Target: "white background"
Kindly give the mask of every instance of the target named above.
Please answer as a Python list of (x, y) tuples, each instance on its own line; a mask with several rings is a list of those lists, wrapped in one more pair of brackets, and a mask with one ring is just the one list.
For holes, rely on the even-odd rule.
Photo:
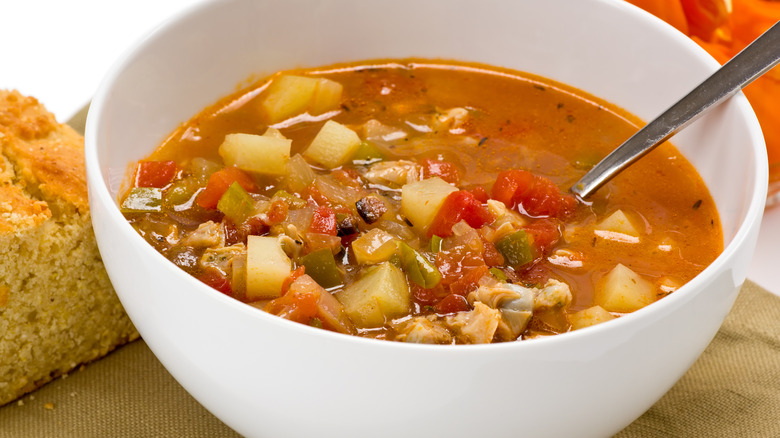
[[(182, 0), (138, 0), (121, 2), (90, 0), (55, 1), (50, 0), (3, 0), (0, 6), (0, 88), (16, 89), (25, 94), (37, 97), (61, 121), (65, 121), (88, 102), (108, 69), (131, 45), (170, 17), (197, 2)], [(765, 212), (757, 249), (747, 278), (780, 296), (780, 205)]]

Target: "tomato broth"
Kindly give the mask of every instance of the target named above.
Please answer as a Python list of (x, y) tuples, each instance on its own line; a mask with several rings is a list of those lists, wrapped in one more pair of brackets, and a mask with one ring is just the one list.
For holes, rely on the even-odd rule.
[(722, 251), (722, 232), (715, 204), (693, 166), (671, 144), (664, 144), (607, 184), (587, 202), (576, 199), (565, 190), (617, 145), (636, 131), (639, 121), (625, 111), (571, 87), (525, 73), (461, 62), (408, 59), (385, 60), (279, 72), (217, 102), (177, 128), (152, 155), (135, 166), (130, 189), (122, 196), (122, 212), (144, 238), (173, 263), (224, 294), (293, 321), (343, 333), (397, 341), (447, 344), (516, 341), (575, 330), (623, 316), (670, 294), (700, 272)]

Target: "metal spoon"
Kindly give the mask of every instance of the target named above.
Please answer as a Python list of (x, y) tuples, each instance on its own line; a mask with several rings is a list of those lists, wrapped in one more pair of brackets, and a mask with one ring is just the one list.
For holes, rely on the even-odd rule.
[(780, 62), (780, 22), (778, 22), (735, 56), (683, 98), (637, 132), (603, 159), (569, 189), (583, 200), (589, 196), (617, 174), (708, 111), (737, 92)]

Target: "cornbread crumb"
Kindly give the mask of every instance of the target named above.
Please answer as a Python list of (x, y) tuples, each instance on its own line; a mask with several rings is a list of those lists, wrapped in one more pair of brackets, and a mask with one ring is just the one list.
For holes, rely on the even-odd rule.
[(55, 406), (54, 405), (53, 403), (49, 402), (48, 402), (44, 404), (44, 408), (48, 410), (53, 410)]
[(102, 263), (92, 229), (88, 203), (84, 162), (83, 138), (68, 126), (62, 125), (33, 98), (23, 96), (17, 92), (0, 90), (0, 390), (0, 405), (6, 404), (87, 362), (103, 356), (116, 347), (137, 337), (137, 333), (116, 297)]

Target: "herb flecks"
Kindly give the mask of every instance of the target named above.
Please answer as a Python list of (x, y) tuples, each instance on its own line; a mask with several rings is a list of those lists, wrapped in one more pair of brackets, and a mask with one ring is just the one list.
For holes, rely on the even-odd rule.
[(702, 199), (698, 199), (692, 206), (693, 211), (694, 210), (698, 210), (700, 207), (702, 203)]

